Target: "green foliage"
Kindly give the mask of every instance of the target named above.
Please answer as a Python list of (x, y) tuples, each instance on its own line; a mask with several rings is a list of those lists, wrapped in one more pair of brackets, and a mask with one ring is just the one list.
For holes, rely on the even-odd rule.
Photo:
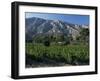
[(50, 39), (47, 35), (44, 39), (44, 42), (43, 42), (45, 46), (50, 46)]
[(49, 46), (51, 42), (52, 43), (56, 43), (55, 44), (59, 42), (64, 42), (65, 45), (71, 44), (69, 43), (73, 40), (72, 36), (66, 36), (68, 35), (65, 36), (61, 34), (55, 34), (53, 35), (37, 35), (33, 37), (33, 43), (42, 43), (46, 46)]
[(33, 38), (33, 42), (40, 43), (42, 43), (44, 39), (44, 36), (38, 35), (34, 37)]
[(77, 35), (76, 40), (81, 42), (84, 43), (88, 43), (89, 41), (89, 30), (90, 29), (82, 28), (80, 32), (80, 36), (78, 36)]
[(83, 28), (80, 33), (80, 35), (84, 36), (84, 37), (89, 35), (89, 29), (85, 28)]
[(85, 64), (89, 63), (89, 49), (87, 45), (69, 45), (65, 46), (67, 45), (61, 46), (53, 44), (52, 44), (48, 47), (47, 47), (40, 43), (41, 44), (34, 44), (34, 45), (31, 43), (26, 43), (26, 54), (30, 55), (33, 60), (43, 62), (45, 58), (46, 59), (51, 60), (58, 63), (61, 62), (68, 64), (72, 64), (70, 65), (77, 64), (81, 64), (79, 63), (84, 64), (85, 62)]

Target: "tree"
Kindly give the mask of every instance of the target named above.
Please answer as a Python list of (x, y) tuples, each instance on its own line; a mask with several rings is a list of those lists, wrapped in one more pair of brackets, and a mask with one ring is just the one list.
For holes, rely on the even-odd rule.
[(87, 28), (82, 28), (80, 32), (80, 35), (76, 37), (76, 40), (84, 43), (88, 43), (89, 39), (89, 29)]
[(44, 38), (44, 42), (43, 42), (45, 46), (50, 46), (50, 40), (49, 36), (45, 36)]
[(86, 28), (82, 29), (80, 33), (81, 38), (85, 43), (86, 41), (89, 37), (89, 29), (84, 29)]

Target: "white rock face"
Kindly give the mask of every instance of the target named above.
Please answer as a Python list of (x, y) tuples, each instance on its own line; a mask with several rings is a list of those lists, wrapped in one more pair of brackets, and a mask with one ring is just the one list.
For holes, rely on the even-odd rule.
[(32, 17), (34, 18), (30, 18), (26, 19), (25, 25), (26, 27), (25, 32), (26, 30), (26, 38), (30, 38), (30, 39), (34, 36), (38, 34), (59, 34), (68, 35), (72, 35), (73, 39), (75, 39), (78, 34), (79, 36), (80, 29), (83, 28), (89, 28), (89, 26), (87, 25), (83, 25), (73, 24), (66, 22), (65, 22), (58, 20), (47, 20), (40, 18)]

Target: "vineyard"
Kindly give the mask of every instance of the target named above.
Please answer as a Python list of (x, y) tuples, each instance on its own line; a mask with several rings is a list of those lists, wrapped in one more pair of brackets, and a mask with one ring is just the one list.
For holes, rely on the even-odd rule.
[[(33, 43), (26, 43), (26, 57), (27, 55), (26, 62), (26, 67), (30, 67), (31, 65), (31, 67), (44, 66), (54, 66), (69, 65), (88, 65), (89, 63), (89, 49), (88, 45), (57, 45), (53, 44), (49, 46), (48, 47), (43, 45), (44, 44), (34, 44), (33, 46)], [(29, 63), (29, 59), (30, 57), (31, 61)]]

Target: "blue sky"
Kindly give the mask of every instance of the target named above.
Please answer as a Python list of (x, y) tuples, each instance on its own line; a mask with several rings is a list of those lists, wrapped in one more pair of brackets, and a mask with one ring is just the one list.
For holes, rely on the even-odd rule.
[(89, 25), (89, 15), (81, 15), (67, 14), (61, 14), (47, 13), (42, 13), (30, 12), (26, 12), (25, 15), (26, 18), (36, 17), (45, 19), (54, 20), (60, 20), (66, 22), (68, 22), (74, 24), (80, 24), (81, 25), (82, 24)]

